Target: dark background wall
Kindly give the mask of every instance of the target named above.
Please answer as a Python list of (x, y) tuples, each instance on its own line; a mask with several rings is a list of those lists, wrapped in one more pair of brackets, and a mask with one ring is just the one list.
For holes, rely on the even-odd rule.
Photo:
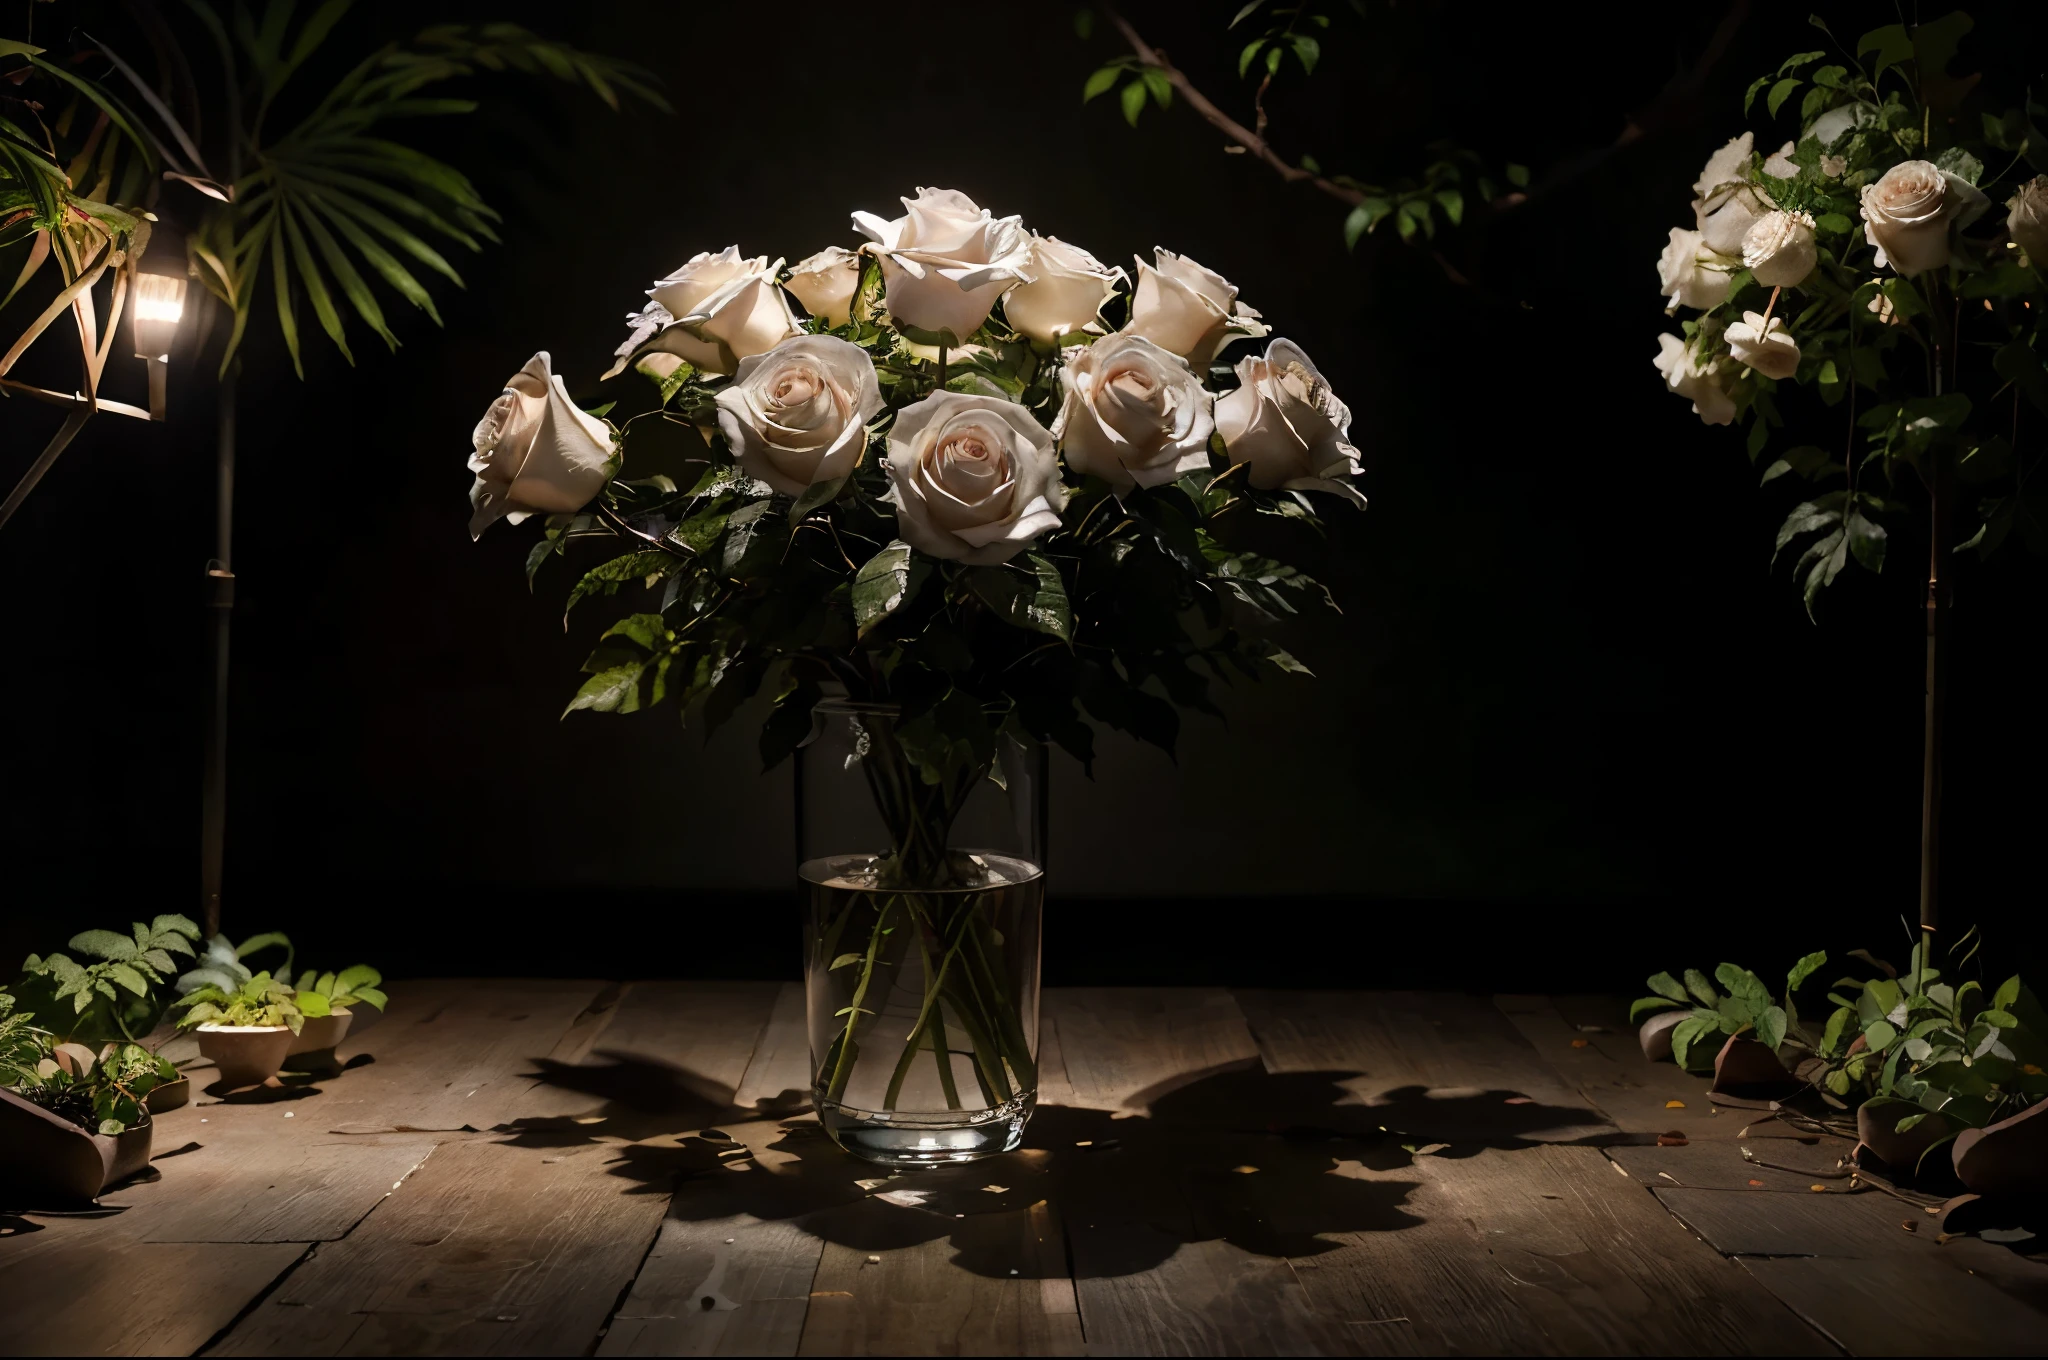
[[(505, 245), (459, 263), (469, 288), (442, 293), (445, 331), (408, 314), (396, 356), (359, 334), (354, 369), (318, 343), (302, 386), (261, 319), (244, 384), (227, 924), (233, 934), (281, 925), (331, 959), (367, 957), (397, 971), (793, 974), (788, 771), (759, 775), (749, 718), (706, 742), (669, 711), (557, 721), (599, 620), (560, 627), (561, 572), (527, 593), (520, 568), (535, 527), (465, 535), (468, 430), (508, 374), (543, 347), (586, 400), (647, 282), (704, 248), (789, 256), (856, 241), (846, 213), (940, 184), (1117, 261), (1161, 243), (1218, 269), (1321, 366), (1354, 410), (1373, 507), (1338, 523), (1331, 584), (1345, 611), (1287, 639), (1318, 676), (1229, 694), (1229, 723), (1191, 719), (1177, 760), (1105, 736), (1094, 780), (1055, 758), (1052, 978), (1625, 988), (1653, 968), (1895, 943), (1916, 903), (1921, 685), (1914, 542), (1902, 532), (1884, 578), (1851, 572), (1812, 625), (1768, 547), (1793, 493), (1760, 492), (1736, 434), (1703, 428), (1650, 368), (1660, 317), (1652, 264), (1707, 153), (1736, 131), (1745, 84), (1813, 36), (1788, 9), (1752, 14), (1710, 75), (1697, 120), (1612, 156), (1488, 231), (1474, 289), (1454, 287), (1427, 258), (1374, 238), (1347, 255), (1335, 205), (1239, 156), (1180, 105), (1127, 129), (1107, 99), (1083, 109), (1078, 87), (1114, 42), (1076, 40), (1067, 5), (951, 7), (941, 16), (837, 6), (444, 4), (358, 13), (346, 31), (365, 44), (427, 19), (505, 16), (653, 67), (679, 109), (674, 118), (524, 84), (480, 82), (487, 112), (425, 133), (506, 212)], [(5, 951), (49, 948), (78, 926), (196, 906), (202, 568), (210, 548), (211, 365), (179, 367), (168, 428), (97, 419), (1, 537)], [(1369, 40), (1342, 16), (1323, 70), (1272, 97), (1276, 142), (1370, 177), (1414, 166), (1419, 142), (1443, 134), (1545, 173), (1601, 147), (1708, 43), (1716, 7), (1631, 8), (1625, 25), (1540, 11), (1378, 7)], [(2015, 554), (1982, 573), (1964, 562), (1958, 597), (1948, 795), (1949, 901), (2021, 958), (2039, 950), (2040, 564)], [(1233, 5), (1129, 6), (1153, 40), (1232, 111), (1249, 111), (1221, 31)], [(2012, 91), (2040, 22), (2020, 6), (1988, 9), (1964, 52)], [(5, 406), (4, 474), (24, 466), (45, 433), (43, 413)], [(1887, 20), (1872, 7), (1837, 6), (1845, 34)]]

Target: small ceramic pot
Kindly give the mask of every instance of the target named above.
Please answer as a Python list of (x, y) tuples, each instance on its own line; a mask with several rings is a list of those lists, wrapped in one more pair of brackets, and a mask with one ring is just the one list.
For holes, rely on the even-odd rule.
[(152, 1115), (161, 1115), (189, 1104), (191, 1087), (190, 1080), (182, 1075), (153, 1087), (144, 1097), (144, 1105)]
[(341, 1065), (333, 1051), (351, 1029), (352, 1012), (344, 1008), (327, 1016), (306, 1018), (300, 1032), (288, 1049), (282, 1068), (289, 1071), (338, 1074)]
[(1953, 1168), (1968, 1190), (1979, 1195), (2040, 1195), (2048, 1192), (2048, 1118), (2042, 1115), (2048, 1104), (2038, 1103), (2019, 1114), (1980, 1129), (1963, 1130), (1952, 1146)]
[[(1922, 1157), (1932, 1146), (1954, 1132), (1953, 1126), (1942, 1114), (1925, 1111), (1915, 1103), (1899, 1099), (1873, 1098), (1857, 1109), (1859, 1148), (1873, 1153), (1893, 1171), (1905, 1177), (1916, 1174)], [(1901, 1134), (1896, 1127), (1899, 1121), (1913, 1114), (1926, 1115), (1915, 1125)]]
[(1691, 1016), (1689, 1011), (1681, 1009), (1661, 1012), (1644, 1021), (1639, 1030), (1639, 1043), (1645, 1058), (1653, 1062), (1673, 1059), (1672, 1030)]
[(201, 1024), (196, 1033), (201, 1055), (214, 1062), (219, 1071), (219, 1083), (231, 1088), (254, 1086), (275, 1075), (279, 1070), (295, 1036), (288, 1027), (254, 1027)]
[(88, 1131), (8, 1091), (0, 1089), (0, 1190), (11, 1204), (27, 1207), (34, 1204), (89, 1201), (108, 1187), (147, 1169), (152, 1144), (154, 1123), (148, 1120), (114, 1137)]

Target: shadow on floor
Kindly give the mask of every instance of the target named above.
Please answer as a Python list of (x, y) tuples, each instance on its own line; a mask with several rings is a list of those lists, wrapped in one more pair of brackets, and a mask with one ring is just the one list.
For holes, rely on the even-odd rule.
[(1059, 1105), (1039, 1106), (1018, 1152), (959, 1165), (892, 1174), (844, 1153), (800, 1107), (802, 1092), (744, 1108), (733, 1105), (731, 1091), (679, 1067), (613, 1051), (587, 1067), (540, 1061), (536, 1081), (602, 1098), (601, 1123), (565, 1118), (515, 1121), (506, 1131), (515, 1145), (552, 1148), (609, 1143), (613, 1172), (642, 1193), (675, 1193), (670, 1219), (700, 1223), (736, 1217), (794, 1224), (826, 1241), (876, 1252), (950, 1237), (959, 1267), (994, 1277), (1031, 1274), (1030, 1255), (984, 1227), (988, 1217), (1048, 1203), (1089, 1246), (1057, 1273), (1109, 1277), (1152, 1269), (1189, 1242), (1219, 1240), (1267, 1256), (1307, 1257), (1338, 1249), (1328, 1234), (1401, 1231), (1422, 1221), (1403, 1207), (1420, 1180), (1389, 1176), (1428, 1156), (1456, 1159), (1483, 1151), (1595, 1140), (1574, 1135), (1601, 1121), (1590, 1109), (1540, 1105), (1512, 1091), (1396, 1089), (1362, 1104), (1347, 1084), (1360, 1074), (1341, 1071), (1271, 1074), (1255, 1063), (1180, 1078), (1130, 1100), (1142, 1113)]

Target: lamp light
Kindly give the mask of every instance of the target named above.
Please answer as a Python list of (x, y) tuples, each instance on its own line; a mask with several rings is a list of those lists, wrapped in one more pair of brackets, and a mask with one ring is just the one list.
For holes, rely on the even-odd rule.
[(137, 357), (145, 359), (148, 370), (150, 419), (160, 421), (165, 418), (167, 366), (172, 342), (183, 315), (187, 284), (184, 278), (172, 275), (144, 273), (135, 277), (134, 336)]

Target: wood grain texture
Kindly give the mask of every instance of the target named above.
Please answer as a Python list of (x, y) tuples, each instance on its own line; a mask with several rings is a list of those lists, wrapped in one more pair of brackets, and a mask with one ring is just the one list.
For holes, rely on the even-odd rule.
[(713, 1174), (690, 1179), (678, 1187), (670, 1213), (626, 1300), (612, 1319), (596, 1354), (603, 1356), (676, 1355), (709, 1356), (787, 1356), (796, 1355), (824, 1242), (794, 1218), (759, 1218), (741, 1209), (738, 1176)]
[(606, 990), (599, 982), (546, 979), (450, 979), (394, 984), (388, 1013), (363, 1037), (352, 1035), (336, 1051), (344, 1062), (366, 1054), (374, 1059), (325, 1084), (316, 1115), (328, 1130), (350, 1133), (487, 1130), (521, 1117), (533, 1109), (531, 1063), (551, 1053), (582, 1014)]
[(296, 1138), (267, 1128), (202, 1133), (201, 1146), (164, 1160), (158, 1168), (161, 1180), (122, 1189), (101, 1201), (130, 1208), (129, 1219), (143, 1240), (155, 1242), (312, 1242), (340, 1239), (429, 1158), (436, 1144), (433, 1136), (399, 1135), (355, 1139), (321, 1133), (313, 1125)]
[[(1535, 1050), (1593, 1108), (1623, 1132), (1651, 1135), (1675, 1129), (1684, 1131), (1689, 1139), (1733, 1139), (1749, 1118), (1729, 1111), (1716, 1114), (1706, 1095), (1710, 1081), (1688, 1073), (1668, 1061), (1654, 1063), (1644, 1057), (1634, 1030), (1626, 1025), (1627, 1004), (1607, 999), (1568, 998), (1569, 1019), (1549, 996), (1502, 995), (1494, 998), (1495, 1005)], [(1672, 1100), (1683, 1102), (1683, 1110), (1666, 1108)], [(1606, 1031), (1581, 1029), (1579, 1025), (1599, 1025)]]
[(1486, 1149), (1467, 1157), (1424, 1156), (1407, 1169), (1352, 1174), (1411, 1183), (1404, 1207), (1415, 1221), (1401, 1230), (1341, 1234), (1345, 1249), (1293, 1262), (1310, 1295), (1324, 1313), (1352, 1323), (1405, 1321), (1412, 1333), (1404, 1343), (1425, 1353), (1629, 1354), (1830, 1354), (1831, 1348), (1732, 1265), (1685, 1231), (1653, 1198), (1619, 1175), (1598, 1149), (1575, 1147)]
[(1283, 1140), (1263, 1128), (1275, 1110), (1259, 1108), (1262, 1096), (1280, 1095), (1318, 1112), (1343, 1094), (1325, 1082), (1277, 1083), (1258, 1063), (1258, 1046), (1230, 994), (1212, 989), (1089, 989), (1049, 990), (1044, 1008), (1052, 1035), (1042, 1080), (1048, 1096), (1032, 1136), (1052, 1152), (1086, 1344), (1091, 1354), (1359, 1354), (1349, 1328), (1316, 1314), (1285, 1258), (1273, 1253), (1245, 1200), (1249, 1178), (1231, 1169), (1252, 1155), (1270, 1166)]
[(348, 1238), (321, 1246), (267, 1299), (237, 1325), (215, 1350), (221, 1355), (576, 1354), (589, 1349), (655, 1236), (667, 1200), (613, 1174), (618, 1147), (602, 1144), (550, 1151), (481, 1138), (449, 1143)]
[[(1814, 1183), (1845, 1190), (1847, 1181), (1840, 1163), (1852, 1144), (1831, 1138), (1808, 1143), (1788, 1138), (1748, 1141), (1716, 1139), (1676, 1147), (1620, 1146), (1607, 1148), (1607, 1156), (1637, 1179), (1652, 1187), (1673, 1186), (1740, 1191), (1766, 1191), (1809, 1194)], [(1760, 1160), (1751, 1163), (1740, 1154), (1745, 1147)]]
[(1100, 1109), (1142, 1108), (1147, 1099), (1215, 1072), (1257, 1064), (1259, 1050), (1235, 1001), (1227, 991), (1214, 988), (1070, 988), (1045, 991), (1042, 1019), (1057, 1029), (1068, 1083), (1076, 1101)]
[(811, 1076), (805, 993), (802, 983), (780, 983), (769, 1018), (739, 1084), (734, 1103), (774, 1113), (795, 1113), (809, 1108)]
[(1547, 1064), (1487, 1000), (1458, 994), (1240, 991), (1237, 996), (1255, 1034), (1268, 1071), (1275, 1073), (1326, 1071), (1341, 1074), (1344, 1086), (1379, 1115), (1386, 1126), (1429, 1139), (1497, 1143), (1606, 1141), (1617, 1131)]
[[(1837, 1187), (1821, 1193), (1761, 1196), (1714, 1189), (1665, 1186), (1652, 1186), (1657, 1199), (1718, 1251), (1731, 1256), (1793, 1256), (1867, 1258), (1900, 1252), (1936, 1253), (1936, 1224), (1920, 1210), (1875, 1190), (1848, 1192)], [(1918, 1224), (1911, 1232), (1901, 1226), (1908, 1221)]]
[(190, 1355), (199, 1350), (308, 1249), (297, 1243), (244, 1244), (219, 1243), (198, 1252), (189, 1247), (140, 1241), (116, 1219), (53, 1220), (39, 1230), (0, 1235), (0, 1354), (15, 1356), (70, 1355)]
[(814, 1281), (798, 1354), (808, 1356), (972, 1355), (1078, 1355), (1084, 1353), (1075, 1287), (1067, 1274), (1065, 1246), (1057, 1212), (1045, 1201), (1017, 1210), (942, 1220), (948, 1234), (871, 1251), (859, 1244), (871, 1234), (887, 1235), (905, 1210), (873, 1199), (820, 1214), (814, 1224), (827, 1238)]
[(1854, 1356), (1923, 1356), (1961, 1353), (1992, 1356), (2040, 1355), (2048, 1341), (2048, 1317), (1968, 1273), (1929, 1267), (1926, 1261), (1899, 1252), (1874, 1260), (1827, 1257), (1744, 1258), (1741, 1265), (1793, 1311)]

